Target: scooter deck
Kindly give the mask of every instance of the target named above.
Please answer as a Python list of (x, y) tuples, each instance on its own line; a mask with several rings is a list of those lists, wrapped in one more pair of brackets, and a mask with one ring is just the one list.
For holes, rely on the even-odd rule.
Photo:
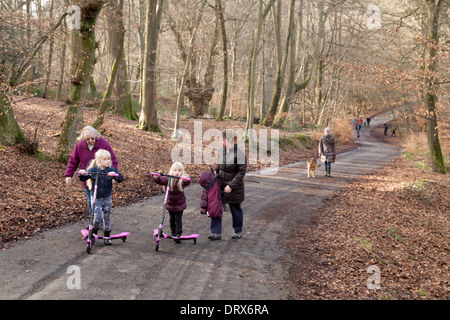
[[(131, 234), (128, 232), (121, 232), (123, 233), (111, 235), (110, 238), (113, 239), (125, 239)], [(86, 229), (82, 229), (81, 232), (82, 236), (83, 234), (83, 239), (86, 239), (87, 235), (88, 237), (89, 231)], [(94, 235), (96, 240), (99, 239), (104, 239), (104, 237), (96, 235)]]
[[(199, 234), (191, 234), (189, 235), (181, 236), (178, 238), (175, 239), (184, 240), (195, 239), (199, 237)], [(164, 233), (162, 235), (163, 238), (172, 239), (173, 239), (173, 237)], [(154, 233), (153, 235), (155, 238), (158, 234), (159, 229), (154, 229)]]

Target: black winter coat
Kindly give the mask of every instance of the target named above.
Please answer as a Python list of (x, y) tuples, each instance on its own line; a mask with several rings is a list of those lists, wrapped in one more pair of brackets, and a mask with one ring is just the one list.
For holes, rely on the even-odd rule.
[[(244, 152), (235, 145), (233, 149), (227, 150), (223, 147), (219, 153), (223, 155), (223, 158), (218, 160), (218, 164), (215, 171), (218, 172), (221, 186), (221, 193), (222, 203), (240, 203), (244, 201), (245, 197), (244, 178), (247, 167), (247, 160)], [(229, 193), (225, 193), (224, 188), (228, 185), (233, 190)]]
[[(120, 183), (124, 178), (122, 174), (114, 167), (108, 167), (102, 170), (98, 167), (94, 167), (89, 169), (86, 175), (80, 175), (79, 178), (82, 181), (87, 181), (88, 179), (92, 179), (92, 186), (94, 186), (97, 176), (99, 180), (98, 182), (97, 199), (106, 198), (112, 195), (112, 190), (113, 186), (112, 181), (113, 179)], [(112, 177), (104, 175), (95, 175), (95, 173), (102, 173), (107, 174), (110, 172), (114, 172), (120, 175), (117, 177)]]

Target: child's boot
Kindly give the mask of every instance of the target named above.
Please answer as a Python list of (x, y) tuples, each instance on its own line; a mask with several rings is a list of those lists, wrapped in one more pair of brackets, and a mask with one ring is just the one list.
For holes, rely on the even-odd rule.
[(98, 232), (99, 229), (93, 229), (91, 240), (92, 245), (94, 245), (96, 236)]
[(181, 235), (177, 234), (173, 234), (172, 236), (172, 240), (173, 239), (175, 243), (181, 243), (181, 239), (180, 241)]
[(104, 234), (104, 244), (107, 245), (112, 245), (112, 243), (110, 237), (111, 231), (106, 231), (105, 229)]
[(211, 240), (221, 240), (221, 234), (217, 233), (212, 233), (207, 237)]

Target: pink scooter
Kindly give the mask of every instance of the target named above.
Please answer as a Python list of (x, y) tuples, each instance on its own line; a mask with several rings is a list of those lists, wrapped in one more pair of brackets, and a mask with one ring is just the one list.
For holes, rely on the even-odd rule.
[(167, 239), (188, 240), (193, 240), (196, 245), (196, 240), (199, 236), (199, 234), (192, 234), (178, 237), (174, 238), (173, 236), (168, 235), (163, 232), (163, 225), (165, 216), (165, 212), (168, 195), (171, 179), (179, 179), (190, 180), (189, 178), (181, 177), (160, 173), (151, 172), (152, 175), (159, 175), (168, 177), (168, 181), (167, 183), (165, 195), (164, 202), (161, 219), (158, 229), (154, 229), (153, 237), (155, 237), (156, 241), (155, 251), (158, 251), (161, 238)]
[[(81, 233), (84, 239), (86, 239), (86, 249), (88, 254), (90, 254), (92, 250), (92, 246), (93, 226), (94, 214), (90, 215), (88, 230), (82, 228)], [(106, 176), (108, 173), (93, 172), (89, 174), (86, 171), (85, 173), (81, 172), (77, 172), (77, 174), (82, 175), (87, 175), (96, 176), (95, 180), (94, 191), (91, 202), (91, 207), (93, 211), (95, 207), (98, 185), (98, 176), (102, 175)], [(130, 234), (129, 232), (121, 232), (123, 233), (112, 235), (109, 237), (105, 237), (94, 235), (96, 241), (98, 239), (105, 239), (103, 240), (111, 239), (109, 240), (116, 239), (121, 239), (124, 243)], [(118, 174), (114, 174), (113, 176), (118, 176)]]

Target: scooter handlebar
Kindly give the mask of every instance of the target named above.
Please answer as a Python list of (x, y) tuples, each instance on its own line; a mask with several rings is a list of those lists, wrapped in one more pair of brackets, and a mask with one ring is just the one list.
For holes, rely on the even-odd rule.
[(152, 175), (157, 175), (166, 176), (168, 177), (180, 179), (188, 181), (191, 179), (187, 177), (181, 177), (165, 174), (163, 173), (151, 172)]
[(77, 174), (80, 175), (103, 175), (107, 176), (108, 175), (113, 177), (117, 177), (120, 175), (116, 173), (114, 173), (111, 175), (108, 173), (102, 173), (98, 172), (89, 174), (87, 171), (78, 171)]

